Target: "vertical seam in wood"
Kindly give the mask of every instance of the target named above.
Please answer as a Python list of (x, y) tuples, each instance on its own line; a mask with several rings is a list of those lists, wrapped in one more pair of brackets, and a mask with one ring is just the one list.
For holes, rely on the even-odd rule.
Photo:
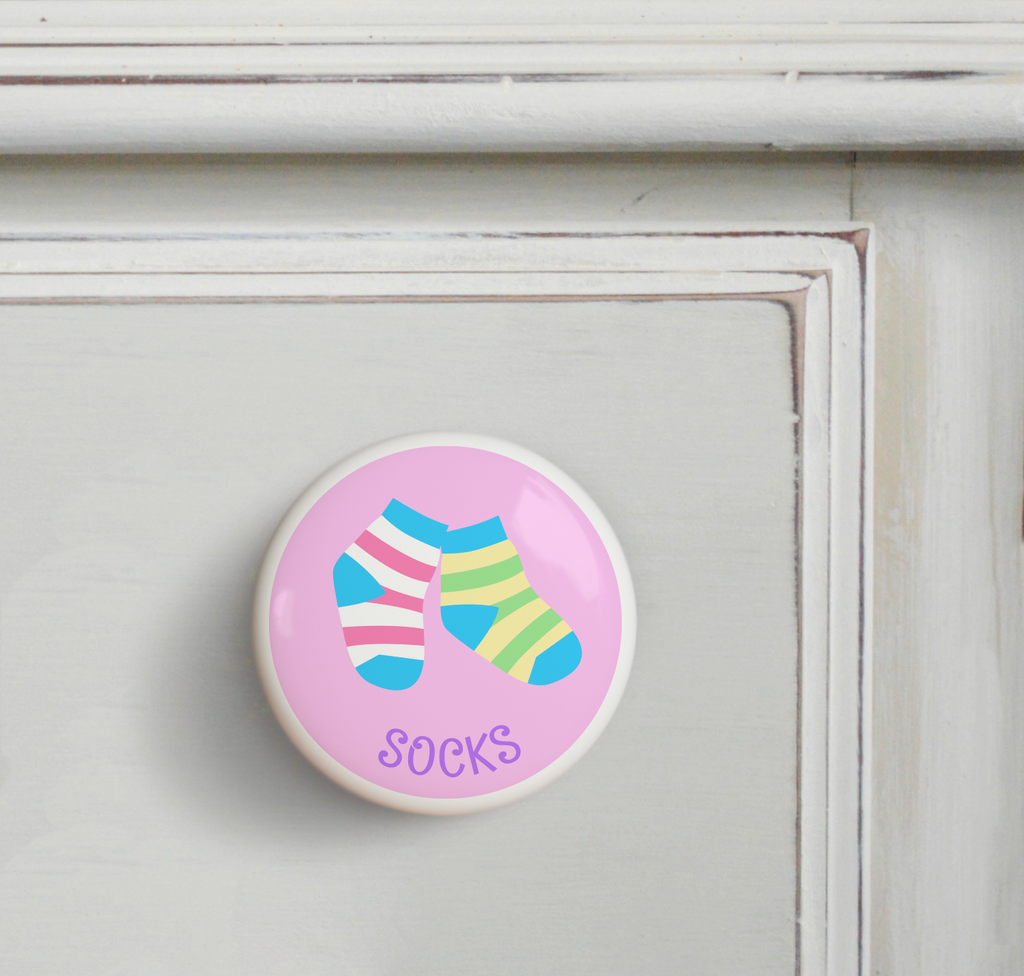
[(852, 221), (856, 220), (855, 192), (856, 186), (856, 171), (858, 158), (858, 154), (855, 150), (852, 154), (850, 178), (849, 199), (848, 198), (849, 219)]

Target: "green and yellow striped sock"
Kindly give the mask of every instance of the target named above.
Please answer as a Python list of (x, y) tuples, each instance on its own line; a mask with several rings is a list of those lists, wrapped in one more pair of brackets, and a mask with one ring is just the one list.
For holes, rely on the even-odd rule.
[(463, 643), (512, 677), (536, 685), (551, 684), (572, 673), (580, 662), (582, 654), (580, 642), (567, 623), (531, 588), (514, 545), (507, 537), (500, 519), (496, 517), (472, 526), (447, 531), (442, 542), (440, 603), (442, 620), (447, 630)]

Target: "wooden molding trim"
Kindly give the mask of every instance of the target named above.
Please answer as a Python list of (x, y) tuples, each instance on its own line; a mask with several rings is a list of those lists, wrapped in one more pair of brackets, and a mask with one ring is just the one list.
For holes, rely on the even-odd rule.
[(422, 152), (903, 148), (1016, 149), (1024, 147), (1024, 12), (1010, 0), (952, 0), (931, 3), (815, 0), (762, 0), (751, 23), (749, 5), (737, 2), (606, 0), (501, 5), (449, 0), (439, 3), (302, 0), (243, 3), (233, 0), (10, 0), (0, 5), (0, 151), (11, 153), (98, 152)]

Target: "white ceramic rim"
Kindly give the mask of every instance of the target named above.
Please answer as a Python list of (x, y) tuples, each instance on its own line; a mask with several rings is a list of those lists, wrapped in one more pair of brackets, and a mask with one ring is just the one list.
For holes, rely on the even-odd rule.
[[(620, 701), (632, 666), (636, 632), (636, 604), (632, 580), (622, 548), (612, 528), (598, 506), (576, 482), (544, 458), (520, 446), (488, 436), (459, 433), (441, 432), (407, 435), (380, 442), (354, 454), (325, 472), (295, 502), (275, 531), (258, 572), (253, 605), (253, 645), (258, 672), (272, 710), (287, 735), (303, 755), (326, 776), (353, 793), (369, 801), (406, 812), (437, 815), (464, 814), (494, 809), (535, 793), (565, 773), (589, 750), (608, 724)], [(302, 726), (284, 694), (273, 661), (269, 628), (271, 590), (283, 552), (296, 528), (315, 503), (338, 482), (369, 463), (400, 452), (421, 447), (470, 447), (502, 455), (531, 467), (562, 489), (589, 519), (608, 553), (619, 589), (622, 626), (619, 655), (607, 694), (587, 728), (565, 752), (541, 771), (510, 787), (472, 797), (450, 798), (419, 797), (387, 789), (357, 775), (327, 753)]]

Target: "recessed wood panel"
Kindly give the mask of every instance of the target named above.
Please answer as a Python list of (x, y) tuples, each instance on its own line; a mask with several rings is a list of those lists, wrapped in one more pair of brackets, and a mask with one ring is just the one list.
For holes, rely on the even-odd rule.
[[(85, 957), (99, 973), (160, 951), (166, 971), (215, 966), (221, 973), (284, 966), (331, 972), (344, 960), (361, 972), (513, 971), (542, 956), (559, 972), (855, 973), (863, 876), (861, 824), (864, 522), (865, 238), (842, 233), (724, 235), (704, 232), (634, 237), (539, 236), (359, 239), (114, 239), (7, 242), (18, 268), (2, 279), (3, 432), (11, 510), (19, 513), (8, 554), (0, 691), (13, 818), (3, 833), (12, 857), (0, 888), (0, 932), (22, 966), (64, 968)], [(344, 454), (389, 435), (434, 428), (475, 430), (520, 442), (553, 459), (591, 492), (620, 534), (637, 584), (639, 632), (634, 674), (619, 713), (594, 751), (566, 778), (537, 797), (491, 814), (442, 822), (390, 814), (347, 796), (304, 765), (272, 722), (253, 672), (247, 632), (253, 573), (273, 526), (300, 486)], [(495, 912), (505, 904), (516, 924), (495, 927)]]

